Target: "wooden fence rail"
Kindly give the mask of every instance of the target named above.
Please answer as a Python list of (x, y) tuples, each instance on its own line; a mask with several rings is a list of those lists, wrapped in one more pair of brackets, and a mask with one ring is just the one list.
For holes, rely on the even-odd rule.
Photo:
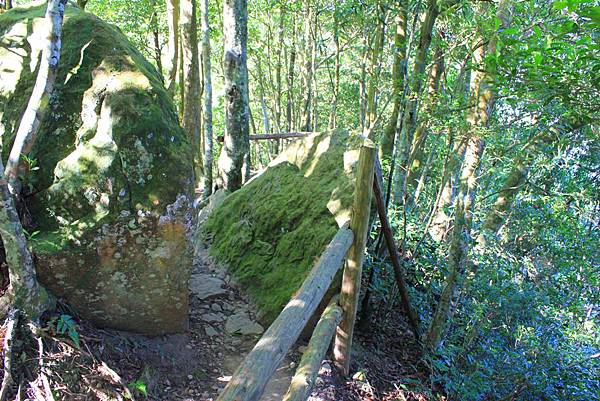
[(267, 330), (239, 367), (228, 384), (216, 401), (257, 401), (261, 396), (269, 380), (315, 311), (332, 282), (334, 277), (341, 267), (344, 259), (354, 239), (354, 235), (350, 229), (343, 227), (336, 234), (309, 274), (302, 286)]
[(282, 401), (304, 401), (308, 399), (314, 387), (315, 381), (323, 360), (334, 335), (336, 327), (339, 323), (342, 317), (342, 311), (338, 303), (338, 298), (336, 295), (331, 301), (323, 313), (313, 332), (307, 348), (302, 357), (295, 374), (292, 380), (288, 391)]

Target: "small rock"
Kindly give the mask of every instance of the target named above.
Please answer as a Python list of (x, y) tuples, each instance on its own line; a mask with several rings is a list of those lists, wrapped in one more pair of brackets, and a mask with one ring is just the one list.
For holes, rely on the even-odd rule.
[(227, 293), (227, 291), (224, 287), (225, 283), (224, 281), (218, 278), (205, 274), (193, 274), (190, 279), (189, 284), (189, 290), (201, 300), (202, 300), (223, 295)]
[(217, 303), (213, 303), (211, 307), (211, 309), (217, 312), (221, 312), (223, 310), (219, 304)]
[(208, 336), (211, 337), (217, 336), (219, 334), (218, 331), (211, 326), (210, 325), (206, 325), (208, 326), (205, 326), (205, 331)]
[(226, 331), (231, 334), (238, 333), (243, 335), (262, 334), (264, 331), (263, 327), (259, 324), (251, 320), (246, 312), (237, 312), (229, 317), (226, 322), (225, 327)]
[(224, 317), (221, 313), (206, 313), (206, 314), (199, 316), (202, 320), (210, 323), (221, 322), (226, 319)]

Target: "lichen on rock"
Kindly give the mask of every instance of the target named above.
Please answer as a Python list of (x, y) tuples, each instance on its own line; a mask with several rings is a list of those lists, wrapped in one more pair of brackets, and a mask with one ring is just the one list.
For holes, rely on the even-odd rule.
[(358, 149), (361, 142), (360, 137), (343, 130), (316, 134), (292, 144), (263, 171), (239, 190), (228, 196), (210, 215), (203, 229), (204, 235), (212, 241), (211, 253), (219, 261), (225, 262), (233, 274), (246, 289), (258, 307), (262, 322), (269, 323), (275, 318), (304, 280), (315, 262), (340, 227), (349, 221), (354, 192), (354, 171), (358, 158)]
[[(192, 164), (189, 144), (178, 122), (176, 111), (156, 69), (139, 53), (117, 29), (74, 6), (68, 6), (64, 22), (61, 61), (54, 91), (51, 95), (36, 143), (29, 156), (40, 168), (21, 177), (27, 192), (27, 205), (38, 233), (32, 241), (40, 280), (56, 294), (65, 298), (82, 315), (101, 325), (146, 333), (157, 334), (182, 330), (187, 320), (187, 282), (192, 261), (185, 233), (190, 228), (188, 195), (192, 185)], [(12, 137), (33, 87), (39, 55), (35, 39), (44, 15), (44, 4), (13, 9), (0, 15), (0, 132), (2, 136), (4, 158), (10, 147)]]

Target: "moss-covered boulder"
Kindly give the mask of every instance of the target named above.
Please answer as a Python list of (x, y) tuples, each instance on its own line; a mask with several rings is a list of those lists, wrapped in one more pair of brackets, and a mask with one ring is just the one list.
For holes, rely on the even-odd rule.
[(340, 227), (349, 220), (354, 194), (354, 176), (360, 138), (342, 129), (327, 133), (315, 134), (290, 146), (261, 173), (239, 190), (228, 196), (220, 206), (210, 215), (203, 231), (212, 241), (211, 252), (218, 260), (226, 263), (233, 274), (247, 290), (257, 305), (264, 321), (269, 324), (275, 318), (304, 280), (315, 262)]
[[(83, 316), (100, 325), (153, 334), (179, 331), (184, 328), (187, 318), (187, 283), (190, 267), (190, 259), (186, 237), (187, 194), (191, 184), (191, 160), (187, 140), (178, 123), (176, 112), (156, 70), (128, 41), (120, 31), (74, 6), (68, 6), (64, 24), (60, 70), (35, 146), (30, 155), (30, 170), (22, 179), (33, 230), (32, 242), (40, 280), (57, 295), (63, 297)], [(32, 91), (40, 55), (40, 37), (45, 5), (12, 9), (0, 16), (0, 134), (4, 143), (3, 158), (7, 156), (20, 117)]]

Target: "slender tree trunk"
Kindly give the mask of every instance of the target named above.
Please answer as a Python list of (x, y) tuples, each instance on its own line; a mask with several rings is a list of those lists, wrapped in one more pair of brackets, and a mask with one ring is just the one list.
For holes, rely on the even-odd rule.
[(410, 162), (407, 179), (407, 183), (414, 191), (416, 189), (423, 165), (424, 155), (424, 149), (427, 137), (429, 133), (428, 126), (429, 128), (430, 115), (435, 108), (435, 103), (437, 102), (440, 80), (444, 70), (443, 50), (438, 46), (435, 52), (434, 59), (429, 76), (428, 81), (427, 98), (424, 103), (423, 112), (424, 115), (416, 130), (413, 140), (410, 157)]
[[(285, 10), (283, 6), (281, 6), (279, 20), (278, 43), (276, 55), (275, 80), (276, 89), (275, 100), (275, 107), (276, 117), (275, 115), (277, 134), (281, 133), (283, 109), (282, 108), (282, 97), (283, 85), (282, 80), (283, 58), (283, 52), (285, 36)], [(280, 141), (277, 139), (274, 143), (274, 154), (278, 154), (280, 150)]]
[(197, 9), (196, 0), (180, 0), (181, 11), (180, 14), (181, 18), (182, 36), (183, 60), (184, 93), (183, 114), (182, 126), (186, 132), (191, 143), (194, 161), (194, 169), (196, 180), (196, 186), (200, 183), (203, 167), (201, 149), (201, 135), (200, 94), (201, 90), (200, 79), (200, 72), (198, 48), (197, 23), (196, 11)]
[(374, 41), (370, 50), (370, 60), (368, 68), (369, 81), (366, 91), (365, 128), (372, 140), (375, 132), (373, 129), (377, 116), (377, 106), (376, 97), (378, 90), (380, 67), (380, 58), (385, 42), (385, 28), (386, 12), (379, 0), (376, 5), (376, 31)]
[(302, 131), (312, 131), (312, 116), (311, 111), (313, 92), (313, 46), (315, 45), (312, 34), (313, 12), (313, 8), (311, 5), (311, 0), (305, 0), (305, 9), (304, 14), (305, 18), (304, 22), (305, 26), (304, 39), (304, 87), (302, 88), (304, 96), (303, 99), (302, 122)]
[(440, 343), (449, 315), (451, 304), (465, 268), (469, 249), (469, 243), (473, 204), (475, 195), (477, 180), (477, 174), (484, 148), (484, 141), (478, 137), (473, 137), (469, 139), (465, 156), (465, 160), (460, 179), (460, 189), (455, 202), (455, 215), (448, 259), (449, 272), (446, 278), (440, 299), (429, 328), (426, 343), (430, 348), (435, 349)]
[[(88, 2), (88, 0), (77, 0), (77, 5), (83, 10), (85, 10), (85, 8)], [(12, 1), (13, 0), (7, 0), (7, 5), (11, 5)], [(7, 9), (10, 8), (9, 6)]]
[(154, 57), (158, 72), (159, 72), (161, 80), (164, 82), (163, 70), (162, 61), (162, 51), (160, 43), (160, 36), (157, 18), (156, 10), (152, 15), (152, 31), (154, 43)]
[(339, 20), (337, 2), (334, 2), (333, 18), (334, 28), (333, 36), (335, 47), (335, 66), (333, 90), (331, 107), (328, 126), (331, 130), (336, 128), (337, 124), (337, 107), (339, 91), (341, 60), (340, 61), (341, 52), (339, 38)]
[(295, 16), (293, 13), (292, 18), (292, 40), (287, 78), (287, 99), (286, 112), (287, 128), (287, 132), (292, 132), (294, 127), (293, 122), (293, 112), (294, 104), (293, 100), (294, 96), (293, 92), (294, 84), (295, 69), (296, 53), (296, 40), (295, 42), (296, 31)]
[(392, 85), (393, 107), (390, 119), (384, 130), (381, 142), (380, 153), (380, 158), (384, 164), (389, 162), (393, 152), (395, 138), (404, 87), (404, 81), (406, 58), (406, 42), (407, 22), (406, 11), (404, 1), (396, 1), (397, 14), (395, 19), (396, 29), (394, 37), (394, 50), (392, 72)]
[(169, 34), (168, 39), (168, 53), (167, 76), (168, 74), (167, 84), (168, 92), (173, 96), (175, 92), (176, 77), (178, 69), (178, 62), (179, 58), (178, 56), (180, 44), (179, 43), (179, 21), (180, 9), (179, 0), (166, 0), (167, 10), (167, 21)]
[[(45, 16), (48, 29), (46, 36), (46, 41), (42, 54), (40, 66), (33, 91), (26, 109), (21, 120), (14, 143), (9, 156), (9, 164), (12, 160), (12, 170), (6, 170), (0, 159), (0, 234), (4, 245), (9, 272), (9, 278), (10, 282), (7, 293), (3, 300), (11, 303), (14, 309), (20, 310), (30, 319), (37, 320), (43, 311), (51, 307), (53, 300), (37, 280), (32, 256), (27, 246), (27, 240), (17, 213), (10, 187), (16, 183), (20, 155), (29, 152), (35, 140), (45, 110), (42, 106), (51, 92), (57, 74), (61, 51), (61, 37), (65, 8), (67, 0), (49, 0)], [(6, 175), (7, 171), (12, 171), (11, 176)]]
[(212, 83), (211, 60), (210, 30), (209, 19), (209, 5), (208, 0), (201, 0), (201, 18), (202, 46), (202, 62), (204, 85), (204, 94), (203, 113), (204, 123), (203, 127), (205, 142), (204, 169), (204, 179), (205, 197), (212, 195), (213, 179), (213, 129), (212, 106)]
[(410, 78), (408, 94), (407, 93), (406, 102), (402, 116), (402, 126), (400, 136), (402, 140), (402, 146), (398, 149), (400, 157), (396, 171), (394, 192), (396, 201), (404, 203), (406, 191), (406, 178), (411, 149), (413, 141), (417, 118), (417, 110), (418, 100), (423, 84), (423, 76), (426, 66), (427, 56), (431, 42), (433, 29), (437, 18), (439, 14), (439, 10), (437, 0), (428, 0), (428, 7), (422, 24), (420, 30), (420, 37), (416, 52), (412, 74)]
[(242, 185), (244, 177), (249, 170), (249, 117), (248, 94), (247, 45), (247, 0), (224, 0), (223, 4), (224, 26), (224, 62), (225, 88), (225, 125), (224, 144), (218, 161), (220, 176), (221, 186), (230, 191), (235, 191)]
[[(496, 55), (496, 35), (493, 35), (487, 46), (479, 46), (474, 55), (475, 70), (472, 75), (471, 88), (472, 97), (475, 101), (473, 106), (467, 117), (467, 122), (469, 127), (467, 148), (460, 179), (459, 191), (455, 203), (455, 216), (448, 259), (448, 274), (445, 281), (443, 290), (428, 331), (426, 343), (432, 350), (438, 347), (450, 317), (451, 305), (456, 292), (460, 289), (470, 247), (469, 242), (471, 231), (472, 212), (478, 181), (478, 171), (484, 148), (484, 142), (478, 135), (478, 130), (488, 125), (494, 102), (493, 78), (495, 72), (491, 66), (486, 63), (485, 59), (487, 55)], [(502, 23), (503, 28), (508, 25), (507, 4), (508, 0), (502, 0), (498, 7), (497, 17)]]
[(29, 102), (22, 117), (7, 161), (4, 173), (8, 182), (11, 193), (16, 194), (20, 191), (18, 177), (25, 166), (20, 162), (21, 156), (29, 154), (38, 134), (42, 120), (47, 108), (49, 97), (53, 89), (57, 74), (61, 48), (61, 34), (66, 0), (49, 0), (45, 16), (48, 29), (45, 35), (45, 42), (41, 57), (40, 66)]

